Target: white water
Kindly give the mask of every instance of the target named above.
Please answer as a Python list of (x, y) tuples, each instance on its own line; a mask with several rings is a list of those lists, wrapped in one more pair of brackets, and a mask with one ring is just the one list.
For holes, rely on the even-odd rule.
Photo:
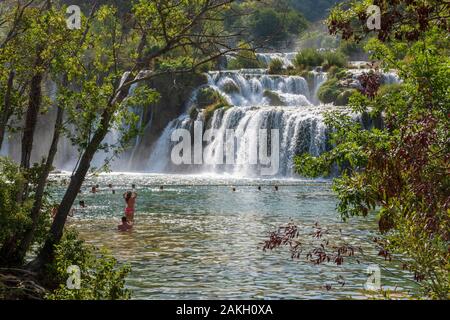
[[(249, 149), (249, 145), (256, 145), (258, 141), (255, 135), (259, 129), (266, 129), (269, 133), (273, 129), (277, 129), (279, 133), (279, 167), (274, 177), (293, 177), (293, 159), (296, 154), (307, 152), (318, 155), (326, 150), (326, 128), (323, 122), (323, 112), (333, 107), (329, 105), (318, 105), (317, 92), (319, 87), (326, 79), (326, 73), (320, 72), (313, 72), (314, 80), (311, 89), (304, 78), (297, 76), (287, 76), (269, 75), (259, 69), (219, 72), (209, 72), (208, 77), (208, 86), (223, 95), (233, 107), (225, 111), (220, 109), (214, 112), (209, 126), (216, 130), (214, 140), (204, 145), (203, 156), (203, 164), (199, 165), (190, 164), (177, 166), (171, 163), (171, 151), (176, 142), (171, 141), (172, 132), (176, 129), (186, 129), (191, 131), (193, 124), (193, 120), (202, 121), (203, 117), (200, 112), (197, 119), (191, 119), (185, 114), (174, 120), (168, 125), (155, 145), (148, 163), (147, 171), (158, 173), (170, 172), (226, 174), (238, 177), (254, 177), (259, 176), (263, 165), (246, 162), (249, 158), (255, 159), (258, 148)], [(231, 129), (240, 132), (248, 144), (236, 144), (233, 158), (234, 164), (230, 164), (222, 149), (227, 138), (225, 133)], [(280, 100), (275, 103), (269, 98), (274, 95)]]
[(288, 53), (257, 53), (256, 55), (258, 60), (263, 63), (266, 67), (268, 67), (272, 61), (276, 59), (282, 61), (284, 69), (285, 68), (293, 67), (293, 60), (297, 54), (297, 52), (290, 52)]
[[(319, 88), (327, 80), (327, 74), (319, 71), (313, 71), (309, 82), (301, 76), (268, 75), (267, 69), (243, 69), (241, 70), (215, 71), (209, 72), (207, 86), (218, 92), (233, 106), (225, 111), (221, 109), (215, 111), (209, 123), (204, 125), (204, 129), (211, 127), (217, 130), (215, 140), (204, 144), (203, 162), (217, 164), (185, 165), (176, 166), (171, 162), (170, 152), (175, 143), (170, 140), (174, 129), (187, 129), (192, 131), (194, 120), (201, 121), (205, 120), (200, 109), (197, 119), (190, 119), (187, 110), (196, 103), (196, 94), (203, 86), (194, 90), (186, 105), (186, 113), (171, 121), (165, 128), (157, 141), (153, 145), (147, 163), (146, 170), (153, 173), (185, 173), (222, 174), (240, 177), (256, 177), (260, 172), (262, 165), (225, 164), (221, 161), (222, 153), (219, 148), (225, 139), (227, 129), (234, 129), (243, 133), (253, 143), (257, 143), (253, 136), (260, 129), (267, 129), (269, 136), (272, 129), (279, 130), (279, 166), (276, 177), (295, 177), (292, 167), (294, 156), (300, 153), (307, 152), (318, 155), (327, 149), (327, 129), (323, 123), (323, 113), (334, 106), (321, 105), (317, 96)], [(60, 141), (56, 164), (58, 168), (71, 171), (77, 162), (78, 152), (66, 137)], [(122, 154), (113, 164), (112, 169), (117, 171), (134, 170), (133, 160), (139, 145), (147, 137), (138, 136), (133, 146), (126, 154)], [(273, 59), (281, 59), (285, 68), (291, 66), (295, 53), (260, 53), (257, 58), (267, 66)], [(237, 163), (244, 158), (254, 157), (257, 148), (252, 151), (238, 144), (234, 151), (234, 158)], [(113, 157), (111, 150), (97, 152), (92, 162), (92, 166), (99, 167), (103, 164), (104, 160)], [(139, 107), (128, 110), (140, 116), (139, 126), (149, 128), (152, 124), (152, 119), (144, 121), (144, 108)], [(109, 132), (102, 144), (115, 145), (120, 138), (120, 131), (116, 128)], [(383, 73), (383, 83), (396, 83), (400, 81), (394, 72)], [(0, 155), (7, 155), (17, 139), (9, 141), (5, 139)], [(358, 85), (357, 76), (370, 69), (350, 69), (354, 77), (355, 85)], [(45, 155), (48, 147), (44, 146), (39, 148), (39, 155)], [(49, 130), (40, 140), (48, 140), (53, 131)], [(138, 77), (144, 76), (145, 72), (141, 72)], [(126, 79), (127, 73), (121, 79)], [(132, 94), (134, 87), (129, 91)]]

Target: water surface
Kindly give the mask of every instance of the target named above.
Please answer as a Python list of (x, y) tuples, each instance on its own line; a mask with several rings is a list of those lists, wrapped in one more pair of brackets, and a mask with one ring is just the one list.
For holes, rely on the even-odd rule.
[[(384, 288), (411, 289), (411, 283), (404, 278), (411, 276), (391, 263), (387, 264), (388, 269), (382, 269), (385, 264), (382, 258), (378, 258), (376, 249), (370, 240), (375, 234), (376, 224), (373, 219), (353, 219), (348, 223), (341, 222), (335, 210), (336, 200), (327, 181), (297, 180), (270, 180), (238, 179), (230, 177), (134, 174), (114, 173), (88, 179), (78, 200), (83, 199), (89, 207), (77, 210), (70, 222), (89, 243), (109, 248), (116, 258), (131, 265), (132, 270), (125, 283), (133, 292), (133, 298), (140, 299), (322, 299), (367, 298), (364, 287), (368, 277), (366, 273), (368, 265), (376, 263), (382, 267), (381, 282)], [(346, 241), (361, 246), (364, 250), (363, 256), (358, 257), (359, 263), (352, 259), (339, 266), (335, 264), (314, 265), (303, 258), (292, 261), (287, 247), (271, 252), (263, 252), (261, 243), (268, 238), (268, 233), (291, 220), (308, 230), (317, 222), (322, 226), (343, 232), (335, 241)], [(121, 194), (135, 183), (138, 194), (134, 231), (121, 233), (115, 230), (125, 208)], [(88, 193), (92, 184), (100, 184), (100, 192), (96, 195)], [(116, 195), (107, 187), (109, 183), (113, 184)], [(58, 189), (55, 196), (61, 196), (63, 189)], [(279, 185), (279, 191), (274, 191), (273, 185)], [(262, 185), (262, 191), (257, 190), (258, 185)], [(230, 186), (237, 188), (234, 193)], [(305, 233), (305, 239), (311, 237)]]

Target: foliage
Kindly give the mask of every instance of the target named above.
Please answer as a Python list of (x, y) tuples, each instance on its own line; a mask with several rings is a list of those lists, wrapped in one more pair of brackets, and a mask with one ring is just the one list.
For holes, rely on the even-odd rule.
[(338, 52), (330, 51), (321, 51), (310, 48), (301, 50), (295, 57), (294, 63), (297, 69), (302, 70), (310, 70), (316, 67), (321, 66), (325, 71), (332, 67), (337, 67), (341, 68), (346, 66), (347, 62), (345, 57), (342, 53)]
[[(403, 266), (414, 274), (414, 279), (420, 283), (426, 295), (431, 298), (448, 299), (449, 283), (450, 198), (448, 192), (450, 185), (448, 174), (449, 152), (450, 148), (448, 136), (449, 128), (448, 107), (450, 103), (448, 91), (450, 84), (450, 61), (447, 50), (449, 46), (448, 39), (439, 27), (429, 27), (410, 43), (392, 40), (386, 43), (373, 39), (369, 40), (366, 49), (372, 53), (372, 59), (380, 60), (384, 68), (397, 70), (404, 83), (389, 89), (382, 87), (377, 93), (366, 95), (358, 93), (349, 98), (353, 112), (360, 113), (366, 112), (375, 117), (383, 114), (383, 127), (374, 127), (363, 131), (359, 122), (354, 122), (350, 114), (335, 112), (327, 115), (326, 122), (332, 129), (331, 142), (335, 147), (317, 158), (306, 154), (296, 157), (296, 171), (309, 177), (329, 174), (331, 166), (336, 165), (342, 169), (342, 176), (334, 179), (333, 188), (338, 197), (338, 211), (344, 219), (358, 215), (365, 215), (378, 210), (380, 231), (384, 234), (385, 252), (394, 252), (402, 255), (407, 259)], [(405, 58), (398, 61), (399, 51)], [(392, 39), (387, 35), (383, 40)]]
[(250, 45), (242, 42), (238, 45), (240, 50), (236, 57), (230, 61), (229, 61), (228, 65), (228, 69), (234, 69), (255, 68), (259, 68), (263, 65), (259, 62), (254, 51), (250, 46)]
[(329, 9), (335, 4), (341, 0), (289, 0), (293, 7), (301, 12), (308, 20), (312, 21), (316, 21), (326, 17)]
[(265, 90), (263, 93), (264, 98), (268, 99), (269, 105), (276, 106), (281, 106), (285, 105), (285, 104), (280, 97), (278, 93), (270, 90)]
[(24, 175), (18, 170), (18, 166), (8, 158), (0, 157), (0, 223), (2, 227), (0, 231), (0, 241), (1, 243), (16, 233), (22, 231), (30, 221), (27, 214), (32, 204), (30, 200), (24, 203), (18, 203), (16, 200), (16, 195), (22, 183), (25, 179)]
[[(132, 110), (153, 105), (160, 97), (155, 91), (137, 84), (170, 74), (191, 74), (207, 65), (206, 69), (226, 53), (240, 51), (234, 45), (236, 37), (225, 32), (221, 19), (232, 1), (201, 0), (197, 1), (159, 1), (139, 0), (131, 2), (115, 1), (83, 2), (81, 29), (68, 29), (66, 21), (66, 8), (58, 1), (9, 1), (0, 8), (1, 31), (0, 36), (0, 106), (0, 143), (6, 129), (9, 133), (16, 130), (23, 134), (22, 145), (21, 167), (16, 171), (10, 164), (3, 162), (5, 180), (1, 181), (1, 219), (5, 224), (0, 245), (1, 264), (22, 267), (24, 255), (36, 245), (40, 252), (29, 267), (45, 276), (43, 267), (52, 261), (55, 246), (61, 238), (67, 217), (85, 178), (91, 168), (91, 162), (97, 152), (106, 151), (112, 156), (104, 162), (108, 165), (140, 131), (137, 114)], [(48, 221), (51, 205), (48, 199), (49, 185), (47, 177), (51, 170), (60, 137), (67, 137), (78, 151), (78, 158), (68, 187), (56, 211), (51, 228), (41, 226), (42, 221)], [(113, 298), (123, 296), (119, 289), (121, 278), (112, 271), (115, 263), (108, 258), (98, 260), (103, 265), (92, 265), (98, 270), (89, 276), (89, 286), (111, 287), (99, 293), (89, 287), (77, 297)], [(54, 110), (60, 117), (50, 127), (53, 131), (52, 145), (41, 164), (32, 166), (29, 159), (37, 141), (33, 141), (38, 117)], [(108, 143), (105, 138), (112, 129), (119, 131), (117, 143)], [(87, 258), (82, 263), (93, 264), (93, 258)], [(74, 293), (60, 292), (62, 296), (70, 297)], [(54, 84), (56, 90), (49, 90), (48, 82)], [(65, 257), (57, 263), (65, 264)], [(129, 97), (132, 87), (135, 95)], [(241, 43), (242, 48), (252, 49)]]
[[(118, 266), (117, 260), (104, 250), (99, 250), (89, 246), (79, 239), (77, 233), (71, 229), (66, 231), (60, 243), (56, 245), (54, 262), (48, 266), (48, 275), (52, 283), (59, 284), (58, 288), (54, 290), (46, 296), (47, 299), (56, 300), (107, 300), (130, 299), (130, 291), (124, 287), (124, 280), (130, 270), (129, 266)], [(81, 278), (80, 289), (69, 289), (66, 283), (69, 276), (67, 269), (73, 265), (78, 266), (81, 271)]]
[(318, 91), (318, 97), (320, 101), (327, 104), (330, 103), (334, 103), (337, 99), (339, 95), (343, 92), (343, 90), (339, 85), (339, 80), (336, 78), (330, 78), (321, 85)]
[(281, 73), (283, 70), (283, 62), (279, 59), (272, 59), (274, 60), (270, 61), (269, 68), (268, 70), (269, 74), (281, 74)]
[(263, 1), (265, 2), (253, 1), (249, 1), (237, 2), (232, 5), (229, 10), (224, 13), (225, 17), (225, 26), (228, 32), (233, 33), (239, 32), (243, 38), (254, 43), (258, 46), (275, 48), (279, 48), (291, 43), (307, 27), (308, 23), (301, 13), (286, 2), (277, 0)]
[(362, 1), (358, 0), (352, 0), (340, 3), (332, 9), (327, 20), (328, 27), (331, 34), (340, 34), (344, 40), (354, 40), (358, 42), (366, 38), (368, 34), (375, 34), (380, 41), (398, 40), (401, 41), (415, 41), (420, 39), (424, 31), (433, 26), (438, 28), (443, 32), (448, 32), (448, 14), (449, 6), (448, 2), (439, 0), (424, 0), (420, 1), (400, 0), (396, 1), (386, 0), (380, 0), (375, 3), (381, 10), (381, 29), (368, 30), (367, 23), (369, 16), (367, 13), (367, 7), (375, 2), (367, 0)]

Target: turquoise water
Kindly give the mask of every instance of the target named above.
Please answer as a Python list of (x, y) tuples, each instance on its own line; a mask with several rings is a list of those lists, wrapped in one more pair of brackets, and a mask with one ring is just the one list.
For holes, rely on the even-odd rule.
[[(347, 223), (341, 222), (335, 210), (336, 200), (330, 190), (330, 184), (326, 181), (294, 180), (263, 180), (237, 179), (229, 177), (134, 174), (116, 174), (102, 175), (88, 179), (78, 200), (84, 199), (88, 207), (84, 209), (76, 208), (76, 213), (69, 221), (89, 243), (109, 248), (116, 258), (131, 265), (132, 270), (125, 284), (133, 291), (133, 298), (140, 299), (323, 299), (366, 298), (370, 296), (363, 289), (368, 277), (366, 272), (368, 265), (375, 263), (381, 266), (381, 285), (386, 289), (407, 290), (411, 288), (410, 275), (396, 267), (395, 263), (385, 264), (383, 259), (377, 257), (377, 251), (370, 239), (375, 235), (376, 224), (374, 220), (356, 218)], [(306, 260), (304, 256), (297, 260), (291, 260), (288, 248), (281, 248), (271, 252), (263, 252), (261, 243), (268, 238), (268, 233), (291, 220), (299, 225), (306, 242), (312, 239), (310, 232), (316, 222), (333, 231), (342, 230), (332, 237), (333, 241), (340, 242), (345, 241), (362, 247), (363, 255), (358, 256), (359, 263), (354, 259), (346, 259), (343, 265), (330, 264), (316, 265)], [(138, 195), (134, 229), (130, 232), (122, 233), (115, 231), (125, 208), (121, 194), (135, 183)], [(89, 193), (92, 184), (100, 184), (100, 192), (94, 195)], [(107, 186), (110, 183), (114, 184), (115, 196)], [(61, 196), (63, 189), (59, 188), (55, 195), (56, 199)], [(279, 192), (272, 189), (275, 184), (279, 185)], [(262, 191), (257, 190), (258, 185), (262, 185)], [(231, 186), (236, 186), (236, 192), (232, 191)], [(164, 191), (159, 189), (160, 184), (164, 186)]]

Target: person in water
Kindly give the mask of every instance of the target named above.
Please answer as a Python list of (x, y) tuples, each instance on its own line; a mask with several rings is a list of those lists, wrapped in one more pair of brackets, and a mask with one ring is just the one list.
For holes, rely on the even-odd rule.
[(125, 192), (123, 196), (127, 206), (126, 205), (125, 211), (125, 215), (127, 219), (127, 221), (132, 222), (134, 218), (135, 206), (135, 202), (137, 197), (137, 193), (136, 192), (128, 191), (126, 192)]
[(91, 193), (95, 194), (96, 192), (97, 194), (97, 187), (96, 186), (92, 186), (91, 191)]
[(123, 216), (125, 217), (122, 217), (121, 222), (122, 220), (122, 224), (118, 225), (118, 230), (121, 231), (127, 231), (131, 229), (132, 229), (132, 225), (127, 221), (127, 217)]

